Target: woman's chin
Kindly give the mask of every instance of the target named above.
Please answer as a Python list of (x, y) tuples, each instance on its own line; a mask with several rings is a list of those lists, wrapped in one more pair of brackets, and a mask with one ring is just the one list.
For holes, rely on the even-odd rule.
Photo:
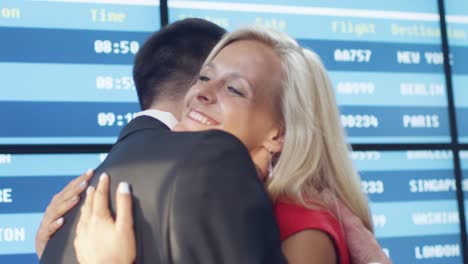
[(217, 128), (208, 126), (193, 124), (193, 122), (192, 121), (189, 125), (188, 122), (181, 122), (172, 128), (172, 131), (177, 132), (186, 132), (190, 131), (194, 132), (199, 131), (204, 131)]
[(187, 130), (185, 126), (181, 123), (179, 123), (173, 127), (172, 130), (172, 131), (177, 132), (188, 131), (190, 130)]

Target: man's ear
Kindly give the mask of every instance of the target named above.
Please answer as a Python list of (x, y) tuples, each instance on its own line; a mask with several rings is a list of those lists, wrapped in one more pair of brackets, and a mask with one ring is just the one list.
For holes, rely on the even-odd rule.
[(262, 145), (265, 148), (273, 153), (279, 153), (282, 151), (284, 140), (284, 130), (282, 126), (278, 126), (280, 127), (273, 128), (269, 131)]

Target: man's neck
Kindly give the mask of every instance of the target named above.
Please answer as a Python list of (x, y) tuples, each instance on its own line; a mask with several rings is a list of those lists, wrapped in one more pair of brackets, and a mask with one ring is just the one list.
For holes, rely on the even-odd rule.
[(167, 112), (171, 113), (177, 120), (180, 120), (181, 115), (181, 111), (179, 105), (173, 102), (169, 102), (163, 101), (161, 102), (153, 103), (149, 109), (152, 109)]
[(179, 122), (171, 112), (163, 110), (163, 109), (150, 108), (136, 113), (134, 117), (137, 118), (141, 116), (149, 116), (153, 118), (158, 120), (163, 123), (170, 129), (172, 130), (178, 123)]

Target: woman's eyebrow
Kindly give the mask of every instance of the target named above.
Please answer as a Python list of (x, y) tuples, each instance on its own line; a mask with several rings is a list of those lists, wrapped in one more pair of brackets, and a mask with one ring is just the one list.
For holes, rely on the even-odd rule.
[(215, 70), (216, 68), (216, 64), (215, 66), (212, 62), (208, 62), (208, 63), (204, 65), (204, 68), (210, 68)]
[[(251, 90), (252, 93), (254, 93), (253, 88), (254, 87), (250, 81), (243, 75), (238, 72), (233, 72), (229, 73), (229, 76), (238, 79), (240, 79), (246, 82), (248, 86), (249, 90)], [(203, 68), (207, 68), (212, 70), (215, 71), (217, 70), (217, 65), (212, 62), (207, 62), (209, 63), (205, 64)]]

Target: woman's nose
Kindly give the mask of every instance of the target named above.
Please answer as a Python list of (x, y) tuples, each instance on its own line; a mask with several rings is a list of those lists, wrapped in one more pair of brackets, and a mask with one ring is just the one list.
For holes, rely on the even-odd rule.
[(197, 97), (196, 95), (197, 100), (203, 103), (214, 103), (216, 100), (216, 94), (218, 89), (217, 89), (215, 84), (213, 83), (206, 83), (202, 85), (201, 85), (198, 90)]

